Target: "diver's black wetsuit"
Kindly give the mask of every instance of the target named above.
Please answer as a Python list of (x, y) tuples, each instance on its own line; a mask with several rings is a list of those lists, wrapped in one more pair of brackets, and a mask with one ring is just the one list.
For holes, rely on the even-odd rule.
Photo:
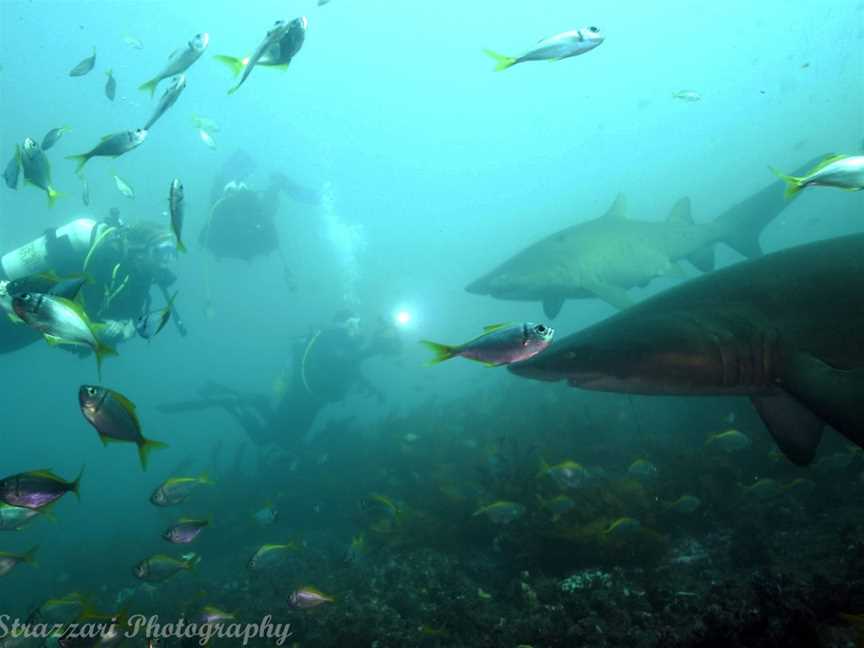
[(359, 387), (366, 393), (384, 397), (365, 377), (360, 368), (362, 361), (372, 356), (399, 352), (392, 340), (376, 339), (366, 346), (341, 327), (333, 327), (312, 335), (295, 345), (288, 390), (275, 407), (271, 407), (266, 396), (241, 394), (229, 388), (211, 383), (202, 390), (202, 400), (161, 405), (160, 411), (174, 413), (220, 407), (226, 410), (243, 428), (252, 440), (260, 445), (273, 444), (289, 447), (299, 442), (311, 427), (321, 409), (328, 404), (343, 400), (352, 388)]

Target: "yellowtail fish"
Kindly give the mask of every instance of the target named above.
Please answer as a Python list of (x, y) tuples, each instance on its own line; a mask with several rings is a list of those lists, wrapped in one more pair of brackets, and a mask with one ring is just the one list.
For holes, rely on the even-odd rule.
[(139, 563), (133, 570), (135, 576), (139, 579), (148, 582), (162, 582), (171, 578), (182, 571), (188, 571), (192, 570), (197, 562), (194, 557), (179, 560), (166, 555), (158, 554), (144, 560)]
[(172, 77), (186, 71), (191, 65), (197, 61), (206, 49), (209, 43), (209, 34), (205, 32), (195, 35), (185, 46), (174, 51), (170, 56), (167, 64), (156, 76), (139, 86), (139, 90), (147, 92), (152, 96), (155, 92), (158, 83), (163, 79)]
[(197, 477), (183, 477), (171, 478), (167, 480), (155, 490), (150, 499), (151, 503), (157, 506), (172, 506), (185, 502), (197, 488), (203, 485), (213, 485), (214, 483), (205, 473)]
[(96, 430), (104, 444), (111, 442), (127, 442), (137, 444), (141, 468), (146, 470), (150, 450), (167, 448), (166, 444), (144, 438), (134, 403), (120, 393), (110, 389), (94, 385), (82, 385), (79, 389), (79, 406), (85, 418)]
[(591, 26), (560, 33), (542, 40), (532, 49), (517, 57), (505, 56), (491, 50), (484, 50), (485, 53), (496, 61), (496, 71), (501, 71), (520, 63), (530, 61), (558, 61), (583, 54), (602, 44), (605, 38), (597, 27)]
[(568, 460), (553, 466), (549, 466), (544, 460), (540, 471), (538, 472), (537, 477), (548, 477), (553, 480), (558, 487), (564, 489), (576, 489), (583, 485), (589, 476), (587, 470), (579, 464), (571, 460)]
[(521, 517), (525, 511), (525, 507), (521, 504), (514, 502), (500, 500), (483, 507), (474, 512), (473, 516), (485, 515), (491, 521), (496, 524), (506, 525)]
[(486, 326), (482, 335), (461, 345), (447, 345), (421, 339), (421, 344), (426, 346), (436, 354), (429, 364), (436, 364), (457, 356), (480, 362), (490, 366), (499, 366), (529, 359), (542, 351), (551, 344), (555, 330), (546, 325), (527, 322), (516, 324), (499, 324)]
[(36, 565), (35, 557), (38, 547), (34, 547), (23, 554), (17, 554), (6, 552), (0, 552), (0, 577), (7, 575), (16, 567), (20, 564)]
[(787, 184), (786, 197), (791, 198), (797, 195), (800, 191), (809, 186), (825, 186), (838, 188), (850, 191), (859, 191), (864, 189), (864, 156), (853, 156), (840, 154), (827, 157), (808, 173), (800, 177), (786, 175), (772, 168), (772, 172)]
[(334, 603), (335, 599), (325, 594), (319, 590), (311, 586), (307, 586), (294, 591), (291, 595), (289, 601), (291, 606), (300, 609), (308, 609), (316, 607), (325, 603)]
[(60, 194), (52, 185), (51, 172), (51, 165), (41, 147), (32, 139), (28, 137), (24, 140), (23, 147), (19, 148), (18, 159), (25, 183), (37, 187), (46, 193), (49, 203), (49, 207), (54, 205)]
[(80, 500), (79, 485), (84, 470), (83, 466), (78, 476), (73, 482), (68, 482), (54, 474), (49, 470), (38, 470), (21, 473), (0, 480), (0, 500), (9, 505), (34, 509), (42, 509), (59, 499), (69, 492), (73, 492)]

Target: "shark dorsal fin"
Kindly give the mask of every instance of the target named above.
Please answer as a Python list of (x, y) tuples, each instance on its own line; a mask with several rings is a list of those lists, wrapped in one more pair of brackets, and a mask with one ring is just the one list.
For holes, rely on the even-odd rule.
[(626, 210), (626, 197), (623, 193), (619, 193), (616, 197), (613, 203), (607, 211), (602, 217), (602, 219), (609, 220), (623, 221), (627, 219)]
[(691, 212), (690, 197), (683, 197), (678, 200), (672, 208), (668, 217), (667, 222), (671, 223), (686, 224), (694, 224)]

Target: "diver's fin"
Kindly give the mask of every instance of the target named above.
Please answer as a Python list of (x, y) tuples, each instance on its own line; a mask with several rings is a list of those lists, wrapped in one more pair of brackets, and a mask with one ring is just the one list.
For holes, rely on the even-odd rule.
[(703, 272), (710, 272), (714, 270), (715, 266), (715, 255), (714, 248), (712, 245), (708, 245), (698, 250), (697, 250), (686, 257), (689, 262), (699, 270)]
[(591, 292), (599, 298), (616, 308), (622, 310), (632, 306), (633, 302), (627, 293), (624, 289), (614, 285), (597, 281), (591, 282), (583, 282), (582, 287)]
[(542, 303), (544, 314), (550, 319), (554, 319), (560, 312), (565, 301), (563, 297), (553, 297), (544, 299)]
[(627, 220), (627, 204), (626, 197), (623, 193), (619, 193), (607, 211), (600, 219), (622, 221)]
[(824, 422), (811, 411), (790, 395), (781, 392), (773, 395), (751, 397), (754, 406), (780, 449), (789, 460), (800, 466), (807, 466), (813, 459), (818, 445), (821, 439)]
[(846, 370), (837, 369), (808, 353), (799, 352), (791, 355), (783, 373), (784, 387), (823, 420), (860, 447), (864, 447), (864, 367)]

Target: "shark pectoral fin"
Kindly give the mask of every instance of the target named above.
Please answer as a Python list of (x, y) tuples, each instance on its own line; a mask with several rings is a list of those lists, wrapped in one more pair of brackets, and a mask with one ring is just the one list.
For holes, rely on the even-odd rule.
[(837, 369), (810, 354), (799, 352), (791, 357), (783, 373), (784, 387), (817, 415), (859, 447), (864, 447), (864, 367), (846, 370)]
[(601, 282), (583, 282), (583, 288), (588, 290), (607, 303), (618, 309), (623, 310), (633, 305), (633, 302), (627, 293), (624, 289), (614, 285)]
[(710, 272), (714, 270), (715, 266), (715, 257), (714, 246), (708, 245), (692, 253), (686, 257), (689, 262), (698, 269), (703, 272)]
[(751, 397), (754, 406), (780, 449), (787, 458), (798, 466), (805, 466), (812, 462), (821, 438), (825, 423), (811, 411), (791, 396), (783, 392), (777, 394)]
[(563, 306), (565, 299), (562, 297), (556, 297), (552, 298), (545, 298), (542, 303), (544, 314), (550, 319), (554, 319), (560, 312)]

